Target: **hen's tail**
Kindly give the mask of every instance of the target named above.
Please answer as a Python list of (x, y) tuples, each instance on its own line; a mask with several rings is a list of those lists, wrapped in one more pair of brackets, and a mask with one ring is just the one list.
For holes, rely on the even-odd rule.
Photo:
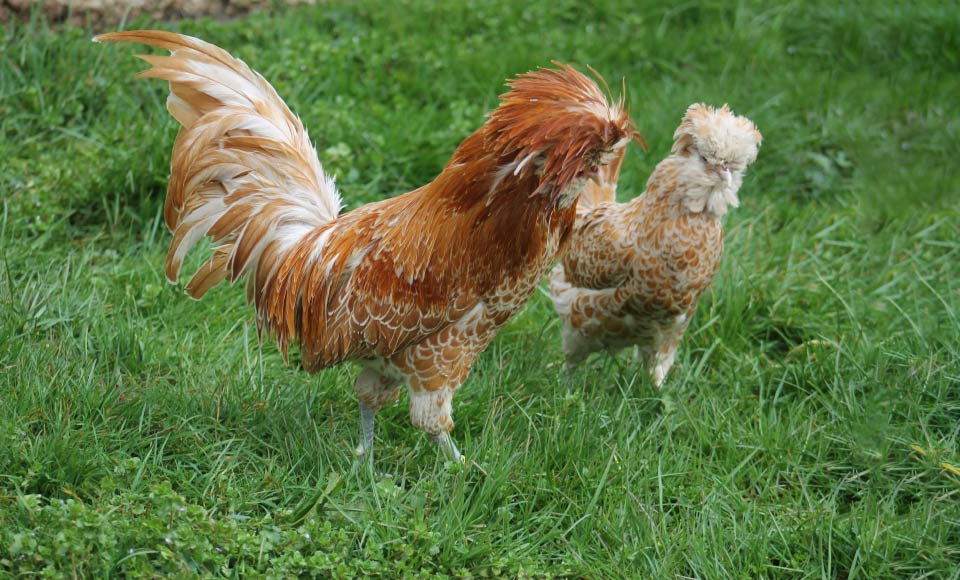
[(166, 278), (175, 284), (185, 255), (205, 235), (214, 242), (214, 253), (195, 273), (185, 289), (197, 300), (224, 279), (234, 280), (249, 272), (247, 290), (248, 300), (273, 277), (284, 256), (306, 233), (335, 219), (342, 205), (333, 180), (323, 172), (306, 130), (264, 78), (224, 50), (195, 38), (162, 31), (130, 31), (102, 34), (93, 40), (135, 42), (169, 50), (172, 54), (139, 56), (153, 66), (137, 76), (170, 81), (167, 108), (182, 126), (174, 144), (164, 218), (173, 235), (166, 263)]
[(571, 312), (572, 304), (576, 297), (575, 287), (566, 279), (565, 270), (562, 262), (558, 262), (554, 267), (548, 278), (546, 294), (551, 300), (555, 310), (562, 320), (566, 321)]
[(580, 197), (577, 208), (578, 213), (586, 212), (603, 202), (616, 201), (616, 191), (622, 162), (626, 151), (626, 147), (618, 150), (614, 159), (607, 165), (601, 168), (596, 182), (588, 181), (587, 185)]

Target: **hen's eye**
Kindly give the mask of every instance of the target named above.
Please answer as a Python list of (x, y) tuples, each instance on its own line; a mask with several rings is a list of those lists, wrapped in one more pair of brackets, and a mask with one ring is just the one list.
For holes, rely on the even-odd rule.
[(703, 164), (708, 164), (707, 160), (702, 154), (698, 154), (699, 158)]

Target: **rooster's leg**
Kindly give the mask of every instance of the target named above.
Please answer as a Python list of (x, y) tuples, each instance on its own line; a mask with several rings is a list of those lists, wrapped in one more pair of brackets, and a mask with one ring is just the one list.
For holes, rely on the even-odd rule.
[(448, 460), (464, 463), (464, 458), (451, 438), (450, 433), (455, 427), (452, 415), (452, 402), (457, 389), (466, 381), (473, 361), (492, 339), (498, 327), (497, 320), (487, 316), (484, 306), (481, 302), (456, 323), (432, 335), (427, 339), (395, 355), (390, 361), (403, 372), (408, 380), (408, 390), (410, 405), (410, 419), (413, 426), (431, 435)]
[(374, 445), (375, 417), (378, 411), (387, 403), (396, 401), (401, 383), (399, 379), (386, 376), (376, 369), (371, 367), (365, 367), (355, 381), (354, 387), (358, 394), (360, 411), (359, 437), (360, 441), (356, 451), (358, 456), (372, 456)]
[(372, 457), (374, 445), (374, 436), (375, 418), (376, 412), (361, 399), (359, 406), (360, 408), (360, 442), (355, 453), (360, 457), (367, 456)]
[(448, 460), (462, 462), (463, 458), (449, 434), (454, 425), (451, 414), (451, 404), (455, 388), (446, 386), (431, 391), (425, 390), (420, 390), (420, 384), (414, 379), (409, 386), (411, 421), (417, 428), (430, 434)]

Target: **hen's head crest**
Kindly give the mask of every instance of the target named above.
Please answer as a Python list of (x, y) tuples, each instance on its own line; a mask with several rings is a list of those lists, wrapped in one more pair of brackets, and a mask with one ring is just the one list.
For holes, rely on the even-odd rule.
[(723, 163), (744, 168), (756, 159), (762, 136), (752, 121), (744, 117), (735, 115), (726, 104), (719, 109), (700, 103), (689, 106), (674, 136), (675, 141), (671, 150), (675, 153), (695, 153), (700, 155), (709, 163), (714, 164)]
[(685, 206), (692, 212), (707, 211), (718, 217), (722, 217), (729, 207), (739, 207), (738, 193), (747, 167), (756, 159), (762, 136), (753, 123), (747, 118), (734, 115), (726, 105), (718, 109), (704, 104), (694, 104), (688, 108), (674, 136), (675, 140), (672, 150), (681, 162), (680, 182)]

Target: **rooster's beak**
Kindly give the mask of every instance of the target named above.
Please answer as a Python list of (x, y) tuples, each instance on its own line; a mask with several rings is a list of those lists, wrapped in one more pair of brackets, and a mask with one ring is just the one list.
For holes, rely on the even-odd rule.
[(602, 185), (601, 183), (599, 169), (595, 166), (590, 168), (588, 172), (588, 179), (592, 181), (598, 185)]

